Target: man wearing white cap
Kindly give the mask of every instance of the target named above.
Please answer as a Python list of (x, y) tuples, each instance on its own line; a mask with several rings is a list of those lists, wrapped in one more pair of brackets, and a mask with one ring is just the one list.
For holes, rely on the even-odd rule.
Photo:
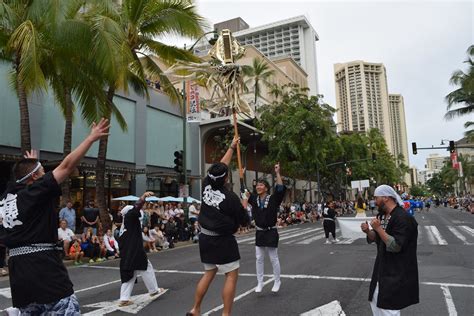
[(361, 225), (362, 231), (367, 234), (368, 243), (377, 242), (377, 255), (372, 276), (369, 293), (369, 299), (372, 311), (374, 316), (391, 315), (400, 315), (400, 310), (408, 306), (419, 302), (419, 287), (417, 261), (417, 223), (414, 217), (409, 216), (403, 208), (403, 201), (393, 188), (387, 185), (377, 187), (374, 194), (379, 212), (376, 218), (371, 221), (371, 230), (367, 222)]

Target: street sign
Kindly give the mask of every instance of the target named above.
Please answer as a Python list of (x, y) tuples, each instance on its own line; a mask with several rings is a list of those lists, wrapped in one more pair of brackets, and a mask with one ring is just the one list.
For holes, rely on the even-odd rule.
[(369, 180), (359, 180), (355, 181), (351, 181), (351, 185), (352, 189), (359, 189), (357, 190), (362, 191), (363, 188), (367, 188), (370, 187), (370, 183)]

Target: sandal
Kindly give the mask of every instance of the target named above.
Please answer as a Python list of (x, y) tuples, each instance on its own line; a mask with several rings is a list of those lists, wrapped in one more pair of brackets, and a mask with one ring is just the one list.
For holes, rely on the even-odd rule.
[(129, 300), (125, 301), (120, 301), (119, 306), (119, 307), (123, 307), (128, 306), (133, 304), (133, 301)]

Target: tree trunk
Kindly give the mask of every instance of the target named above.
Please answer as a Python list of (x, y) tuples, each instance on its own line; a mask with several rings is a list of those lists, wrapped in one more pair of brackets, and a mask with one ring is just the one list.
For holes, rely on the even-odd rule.
[(28, 104), (27, 95), (25, 88), (19, 77), (19, 72), (20, 56), (21, 55), (17, 54), (15, 62), (15, 69), (17, 77), (17, 90), (19, 102), (21, 131), (21, 150), (22, 156), (27, 151), (31, 151), (31, 140), (30, 125)]
[[(64, 134), (63, 155), (63, 159), (71, 152), (72, 148), (72, 130), (73, 108), (73, 103), (71, 95), (71, 92), (69, 88), (65, 87), (64, 90), (64, 95), (66, 103), (65, 116), (65, 130)], [(70, 192), (70, 180), (69, 178), (61, 184), (62, 192), (61, 201), (61, 205), (65, 204), (69, 200), (71, 199)]]
[[(109, 214), (106, 205), (105, 178), (106, 160), (107, 154), (108, 136), (101, 138), (99, 142), (99, 147), (97, 160), (96, 167), (96, 199), (99, 210), (100, 221), (102, 225), (103, 232), (105, 233), (107, 229), (111, 228), (111, 222)], [(109, 87), (107, 94), (107, 100), (108, 104), (112, 104), (115, 91), (114, 87)], [(109, 107), (104, 115), (110, 122), (111, 116), (111, 111)]]

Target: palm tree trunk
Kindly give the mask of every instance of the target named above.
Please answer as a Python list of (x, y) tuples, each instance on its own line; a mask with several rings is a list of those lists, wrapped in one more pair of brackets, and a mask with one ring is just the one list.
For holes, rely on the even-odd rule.
[(17, 90), (19, 102), (21, 131), (21, 153), (23, 154), (27, 151), (31, 150), (31, 137), (29, 119), (29, 111), (28, 107), (27, 94), (24, 86), (19, 77), (19, 72), (20, 56), (21, 55), (17, 54), (15, 62), (15, 69), (17, 77)]
[[(108, 211), (106, 207), (105, 177), (106, 161), (107, 154), (108, 136), (101, 138), (99, 142), (99, 147), (96, 168), (96, 197), (97, 205), (99, 209), (99, 215), (102, 226), (104, 232), (111, 227), (111, 222)], [(107, 92), (107, 100), (108, 104), (112, 104), (115, 91), (115, 87), (110, 86)], [(110, 121), (111, 115), (110, 108), (104, 116)]]
[[(65, 130), (64, 134), (63, 155), (63, 159), (71, 152), (72, 142), (72, 130), (73, 108), (73, 103), (70, 90), (67, 86), (64, 89), (64, 97), (66, 102), (65, 117)], [(70, 193), (70, 183), (69, 178), (61, 184), (62, 191), (61, 204), (65, 204), (71, 198)]]

